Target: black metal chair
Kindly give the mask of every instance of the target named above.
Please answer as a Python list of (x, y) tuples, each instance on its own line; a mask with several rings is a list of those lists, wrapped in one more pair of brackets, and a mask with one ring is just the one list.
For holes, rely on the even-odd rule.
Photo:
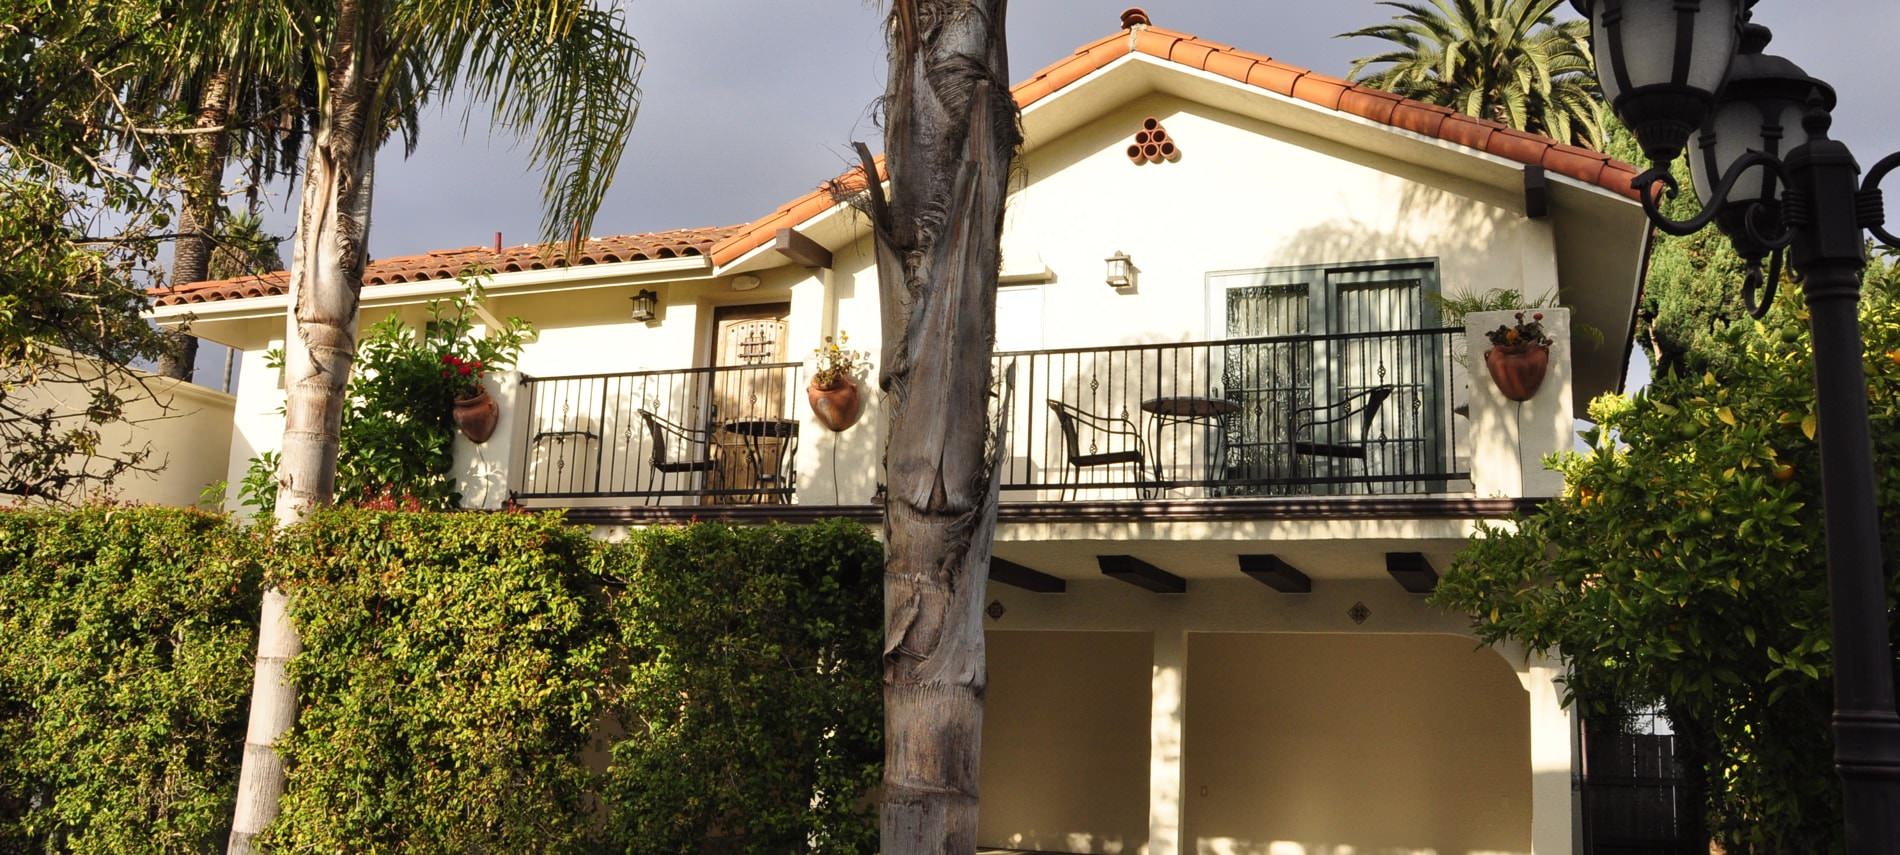
[(648, 481), (649, 504), (658, 504), (674, 475), (683, 475), (688, 483), (694, 473), (706, 473), (705, 490), (719, 490), (717, 461), (712, 458), (712, 445), (708, 431), (689, 428), (667, 420), (642, 407), (637, 411), (647, 430), (651, 447), (651, 470)]
[(1363, 390), (1329, 404), (1295, 408), (1289, 411), (1289, 467), (1293, 477), (1302, 477), (1299, 461), (1302, 456), (1338, 460), (1359, 460), (1363, 476), (1368, 474), (1368, 433), (1382, 406), (1395, 390), (1389, 384)]
[[(1127, 465), (1132, 468), (1139, 497), (1149, 499), (1149, 490), (1145, 483), (1146, 449), (1139, 432), (1134, 424), (1124, 417), (1096, 415), (1051, 398), (1047, 403), (1057, 417), (1062, 434), (1068, 467), (1064, 474), (1065, 500), (1079, 486), (1081, 469), (1093, 467)], [(1074, 473), (1074, 483), (1068, 478), (1070, 472)], [(1084, 433), (1088, 434), (1084, 453)]]

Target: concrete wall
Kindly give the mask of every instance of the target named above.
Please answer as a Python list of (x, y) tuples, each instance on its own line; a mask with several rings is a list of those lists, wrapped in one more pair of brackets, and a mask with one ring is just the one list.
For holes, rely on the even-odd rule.
[(1331, 855), (1335, 853), (1530, 852), (1531, 808), (1530, 736), (1526, 694), (1508, 664), (1464, 638), (1434, 635), (1370, 636), (1312, 634), (1191, 634), (1187, 714), (1184, 851), (1242, 855)]
[[(196, 505), (204, 488), (225, 477), (226, 451), (230, 441), (234, 398), (230, 395), (186, 382), (140, 373), (136, 382), (129, 378), (116, 386), (124, 404), (125, 420), (96, 426), (101, 447), (114, 456), (149, 447), (151, 454), (143, 465), (157, 472), (123, 472), (115, 482), (78, 498), (111, 498), (119, 501), (178, 506)], [(84, 413), (90, 399), (89, 385), (45, 382), (9, 391), (23, 396), (22, 408), (30, 412), (50, 408), (57, 414)], [(84, 423), (83, 417), (68, 417), (63, 423), (77, 427)], [(95, 472), (102, 470), (96, 462), (88, 467)], [(86, 465), (74, 459), (72, 466)]]
[(982, 739), (980, 845), (1079, 853), (1134, 853), (1148, 840), (1148, 710), (1151, 636), (1146, 633), (1016, 632), (986, 632), (989, 674)]

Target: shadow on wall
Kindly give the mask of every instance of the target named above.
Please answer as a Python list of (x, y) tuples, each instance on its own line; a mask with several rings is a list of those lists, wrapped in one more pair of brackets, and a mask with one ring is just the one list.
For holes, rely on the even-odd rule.
[(1517, 850), (1441, 850), (1432, 848), (1356, 846), (1349, 844), (1303, 841), (1275, 841), (1264, 844), (1247, 843), (1224, 838), (1198, 840), (1196, 846), (1198, 855), (1527, 855)]
[(1338, 635), (1284, 634), (1196, 634), (1190, 637), (1186, 751), (1186, 827), (1197, 851), (1214, 855), (1335, 855), (1375, 853), (1527, 852), (1530, 848), (1532, 786), (1528, 695), (1503, 656), (1450, 635)]

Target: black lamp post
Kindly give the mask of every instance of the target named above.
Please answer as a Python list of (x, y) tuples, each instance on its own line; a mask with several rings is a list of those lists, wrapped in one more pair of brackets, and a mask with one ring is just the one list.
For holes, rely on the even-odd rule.
[[(1749, 265), (1743, 296), (1756, 318), (1769, 308), (1784, 249), (1803, 280), (1813, 341), (1835, 673), (1835, 763), (1843, 786), (1848, 853), (1900, 853), (1900, 714), (1896, 716), (1884, 570), (1882, 566), (1858, 310), (1864, 259), (1863, 231), (1896, 248), (1900, 240), (1885, 229), (1879, 181), (1900, 164), (1900, 153), (1883, 158), (1861, 183), (1858, 165), (1844, 144), (1828, 138), (1834, 90), (1784, 59), (1762, 53), (1770, 38), (1767, 28), (1747, 22), (1756, 0), (1571, 0), (1591, 22), (1599, 80), (1618, 114), (1635, 134), (1654, 166), (1634, 181), (1651, 222), (1664, 232), (1683, 236), (1717, 223)], [(1691, 146), (1691, 172), (1703, 210), (1684, 222), (1662, 216), (1658, 196), (1678, 192), (1667, 166)]]

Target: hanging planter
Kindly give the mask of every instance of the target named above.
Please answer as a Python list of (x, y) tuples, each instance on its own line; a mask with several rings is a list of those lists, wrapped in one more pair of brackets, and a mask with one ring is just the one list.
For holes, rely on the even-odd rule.
[(863, 401), (859, 386), (853, 375), (864, 370), (868, 354), (844, 348), (849, 335), (841, 331), (836, 338), (827, 336), (823, 345), (814, 350), (815, 369), (808, 387), (808, 398), (815, 420), (833, 432), (842, 432), (855, 424), (862, 415)]
[(483, 386), (477, 385), (474, 394), (469, 397), (458, 398), (453, 402), (452, 419), (459, 430), (471, 441), (478, 444), (485, 443), (493, 434), (498, 424), (499, 406)]
[(1508, 399), (1517, 402), (1530, 401), (1538, 391), (1547, 373), (1552, 340), (1546, 335), (1541, 325), (1542, 313), (1535, 313), (1529, 322), (1525, 321), (1523, 312), (1516, 313), (1517, 323), (1486, 333), (1493, 345), (1483, 354), (1487, 370), (1500, 392)]
[(830, 387), (820, 386), (816, 377), (808, 386), (808, 398), (815, 420), (833, 432), (841, 432), (854, 425), (862, 415), (863, 400), (857, 383), (848, 376), (838, 376)]

